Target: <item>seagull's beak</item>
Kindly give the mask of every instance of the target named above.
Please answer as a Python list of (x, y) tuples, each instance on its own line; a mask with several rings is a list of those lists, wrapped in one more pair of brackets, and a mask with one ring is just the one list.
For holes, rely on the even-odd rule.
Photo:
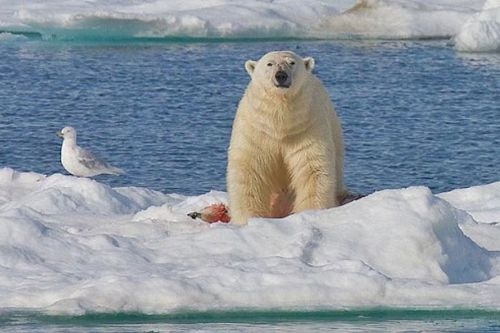
[(63, 138), (64, 136), (62, 132), (60, 131), (56, 133), (59, 137)]
[(188, 213), (187, 216), (191, 217), (192, 219), (201, 218), (202, 214), (201, 216), (201, 213), (197, 212), (190, 212), (192, 213)]

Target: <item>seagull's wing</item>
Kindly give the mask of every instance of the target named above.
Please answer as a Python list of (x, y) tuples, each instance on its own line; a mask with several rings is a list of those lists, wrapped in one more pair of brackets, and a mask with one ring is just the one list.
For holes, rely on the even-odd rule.
[(109, 166), (106, 162), (90, 151), (83, 148), (79, 147), (78, 152), (78, 161), (87, 168), (93, 170), (97, 170), (109, 168)]

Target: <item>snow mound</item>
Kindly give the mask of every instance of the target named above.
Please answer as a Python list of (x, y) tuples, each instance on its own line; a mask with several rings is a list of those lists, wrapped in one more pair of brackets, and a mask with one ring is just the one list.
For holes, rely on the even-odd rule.
[(149, 206), (158, 205), (164, 201), (166, 196), (158, 192), (145, 189), (134, 188), (122, 189), (113, 189), (92, 179), (67, 176), (60, 174), (48, 176), (31, 173), (19, 173), (9, 168), (5, 168), (0, 171), (0, 203), (3, 203), (2, 209), (28, 208), (46, 214), (50, 214), (78, 212), (91, 212), (103, 214), (130, 214)]
[(491, 248), (500, 248), (500, 238), (488, 238), (499, 226), (475, 221), (467, 210), (479, 215), (482, 209), (488, 210), (488, 220), (500, 220), (499, 183), (434, 195), (425, 186), (381, 191), (341, 207), (304, 212), (281, 219), (253, 218), (243, 227), (220, 223), (208, 224), (188, 218), (187, 213), (216, 202), (227, 202), (226, 193), (213, 191), (200, 196), (169, 195), (134, 187), (111, 188), (96, 181), (57, 174), (48, 176), (4, 168), (0, 173), (0, 309), (14, 308), (44, 311), (50, 313), (70, 313), (132, 311), (147, 313), (169, 313), (181, 310), (288, 309), (341, 309), (347, 307), (393, 306), (398, 307), (500, 307), (500, 262), (498, 253)]

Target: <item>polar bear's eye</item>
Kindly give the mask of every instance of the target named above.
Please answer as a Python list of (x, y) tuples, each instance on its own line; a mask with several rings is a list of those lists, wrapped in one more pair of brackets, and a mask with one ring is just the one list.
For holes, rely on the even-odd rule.
[(270, 61), (268, 64), (267, 62), (267, 66), (269, 66), (269, 67), (273, 65)]
[(294, 66), (292, 65), (295, 65), (295, 63), (296, 62), (292, 61), (291, 60), (290, 65)]

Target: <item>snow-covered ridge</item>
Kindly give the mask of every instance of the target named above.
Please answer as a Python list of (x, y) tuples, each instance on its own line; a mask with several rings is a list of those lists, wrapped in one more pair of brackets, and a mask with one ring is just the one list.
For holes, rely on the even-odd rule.
[(340, 309), (348, 307), (362, 308), (375, 306), (441, 308), (455, 307), (500, 309), (500, 224), (500, 182), (434, 195), (425, 186), (381, 191), (341, 207), (292, 215), (283, 219), (252, 219), (245, 228), (219, 223), (210, 225), (190, 219), (186, 214), (212, 203), (226, 201), (226, 193), (214, 192), (192, 197), (161, 193), (142, 188), (131, 187), (113, 188), (93, 180), (55, 174), (49, 176), (0, 168), (0, 307), (59, 313), (134, 311), (145, 313), (169, 313), (180, 310), (275, 309)]
[(183, 38), (220, 38), (224, 39), (259, 38), (375, 38), (393, 39), (448, 38), (455, 36), (458, 50), (494, 51), (498, 49), (499, 23), (498, 0), (438, 0), (345, 0), (328, 2), (320, 0), (304, 1), (279, 0), (275, 1), (259, 0), (218, 0), (202, 1), (198, 0), (168, 1), (152, 0), (139, 2), (131, 0), (94, 1), (72, 0), (25, 1), (5, 0), (0, 9), (0, 32), (4, 33), (0, 40), (12, 40), (15, 35), (5, 35), (5, 33), (31, 33), (30, 37), (65, 40), (97, 40), (150, 38), (154, 39)]

